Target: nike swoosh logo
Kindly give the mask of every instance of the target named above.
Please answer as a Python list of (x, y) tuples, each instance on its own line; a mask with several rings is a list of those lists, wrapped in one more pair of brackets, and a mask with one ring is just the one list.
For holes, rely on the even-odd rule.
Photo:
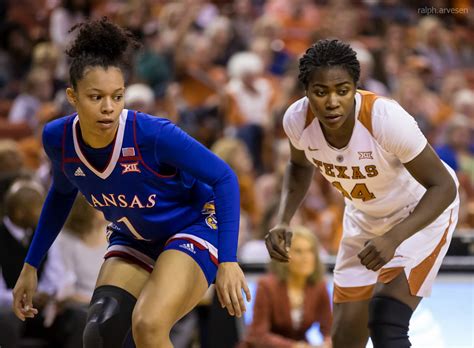
[(314, 148), (310, 148), (312, 147), (308, 146), (308, 150), (311, 151), (317, 151), (320, 149)]

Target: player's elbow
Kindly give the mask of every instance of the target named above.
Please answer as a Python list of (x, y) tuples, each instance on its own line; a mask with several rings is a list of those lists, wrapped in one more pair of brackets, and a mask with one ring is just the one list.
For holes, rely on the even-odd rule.
[(454, 179), (450, 176), (444, 180), (442, 187), (443, 189), (443, 195), (448, 203), (449, 204), (453, 202), (457, 196), (457, 193), (458, 189)]

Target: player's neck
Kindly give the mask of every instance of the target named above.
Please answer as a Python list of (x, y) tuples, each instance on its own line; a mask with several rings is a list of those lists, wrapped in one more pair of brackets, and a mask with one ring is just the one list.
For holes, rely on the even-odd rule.
[(115, 137), (118, 127), (117, 128), (109, 131), (105, 131), (100, 134), (84, 131), (81, 127), (80, 131), (82, 136), (82, 139), (87, 146), (94, 148), (103, 148), (109, 145), (113, 140), (114, 142)]

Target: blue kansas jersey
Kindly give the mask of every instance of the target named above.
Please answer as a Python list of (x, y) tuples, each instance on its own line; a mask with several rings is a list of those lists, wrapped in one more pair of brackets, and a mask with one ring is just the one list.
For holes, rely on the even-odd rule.
[(164, 241), (202, 218), (202, 209), (206, 202), (215, 201), (218, 229), (219, 262), (236, 261), (239, 213), (239, 200), (238, 183), (234, 173), (226, 164), (207, 149), (166, 119), (124, 109), (120, 117), (118, 130), (105, 168), (95, 168), (88, 160), (80, 137), (79, 120), (77, 115), (68, 116), (54, 121), (46, 125), (43, 134), (44, 147), (53, 164), (53, 183), (45, 203), (38, 227), (27, 258), (28, 263), (37, 266), (61, 228), (78, 191), (84, 195), (91, 205), (102, 212), (114, 231), (134, 239), (153, 242)]

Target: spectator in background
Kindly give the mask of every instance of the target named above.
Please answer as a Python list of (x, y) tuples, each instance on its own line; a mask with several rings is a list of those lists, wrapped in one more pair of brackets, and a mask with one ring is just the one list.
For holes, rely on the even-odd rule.
[[(454, 94), (452, 104), (453, 102), (454, 112), (460, 114), (465, 115), (468, 119), (472, 128), (474, 121), (474, 90), (466, 88), (459, 91)], [(471, 146), (474, 146), (474, 145), (471, 140)]]
[[(55, 7), (50, 16), (49, 35), (54, 45), (63, 53), (69, 44), (75, 37), (75, 33), (69, 31), (73, 26), (85, 20), (91, 14), (91, 5), (90, 0), (61, 0), (61, 6)], [(65, 80), (67, 80), (67, 60), (65, 55), (63, 54), (56, 67), (56, 76)]]
[(260, 213), (256, 204), (254, 180), (254, 170), (250, 155), (244, 143), (237, 139), (229, 137), (225, 137), (220, 139), (213, 145), (211, 149), (214, 153), (228, 164), (235, 172), (239, 180), (240, 201), (241, 213), (240, 221), (239, 246), (249, 239), (252, 231), (259, 222)]
[(212, 43), (216, 51), (214, 59), (214, 63), (225, 67), (232, 56), (237, 53), (245, 49), (244, 45), (236, 35), (230, 19), (224, 16), (219, 16), (212, 21), (204, 30), (204, 35), (207, 36)]
[(473, 124), (463, 115), (457, 115), (450, 122), (446, 130), (446, 139), (444, 143), (434, 148), (442, 160), (444, 161), (455, 170), (460, 182), (460, 196), (464, 203), (465, 203), (460, 210), (459, 226), (474, 228), (473, 222), (474, 212), (468, 207), (474, 205), (474, 149), (472, 145), (474, 130)]
[(12, 310), (12, 290), (19, 275), (30, 243), (32, 235), (38, 221), (45, 193), (42, 187), (34, 181), (22, 180), (13, 183), (5, 196), (6, 213), (0, 226), (0, 346), (7, 348), (20, 347), (20, 340), (24, 335), (29, 336), (41, 337), (51, 343), (64, 348), (82, 347), (82, 333), (87, 313), (65, 306), (60, 309), (56, 306), (56, 301), (62, 297), (67, 287), (67, 274), (63, 268), (60, 251), (57, 245), (52, 247), (38, 271), (38, 290), (34, 299), (35, 305), (39, 311), (39, 316), (24, 323), (16, 319)]
[[(282, 27), (276, 18), (269, 15), (263, 15), (255, 21), (253, 28), (253, 37), (268, 40), (273, 54), (270, 70), (273, 74), (281, 76), (286, 72), (286, 67), (291, 59), (293, 59), (290, 52), (285, 48), (285, 44), (281, 38), (282, 34)], [(255, 51), (251, 48), (252, 51)]]
[(22, 123), (28, 126), (31, 131), (35, 131), (39, 123), (37, 115), (43, 103), (51, 99), (53, 90), (52, 78), (49, 72), (44, 69), (38, 68), (30, 71), (26, 79), (23, 92), (16, 97), (10, 110), (8, 117), (9, 122), (15, 124)]
[(48, 71), (53, 81), (53, 96), (56, 96), (56, 92), (61, 91), (62, 93), (62, 89), (66, 87), (65, 81), (61, 79), (61, 77), (56, 75), (56, 70), (60, 59), (62, 55), (57, 46), (52, 42), (42, 42), (35, 45), (33, 51), (33, 60), (32, 64), (33, 68), (41, 68)]
[(183, 45), (176, 48), (176, 68), (177, 80), (179, 88), (176, 97), (180, 115), (180, 125), (188, 132), (209, 148), (221, 135), (222, 125), (222, 116), (226, 101), (223, 87), (227, 81), (226, 73), (224, 68), (213, 63), (216, 53), (213, 44), (208, 37), (195, 33), (189, 33), (184, 40)]
[(253, 320), (246, 335), (244, 347), (259, 348), (273, 347), (286, 348), (310, 348), (315, 346), (308, 343), (305, 335), (307, 330), (315, 323), (319, 323), (321, 333), (324, 338), (323, 347), (331, 347), (330, 331), (332, 319), (330, 300), (326, 284), (323, 278), (324, 270), (319, 258), (319, 247), (317, 239), (311, 231), (304, 227), (298, 226), (293, 229), (293, 239), (289, 254), (291, 258), (287, 264), (272, 261), (270, 265), (270, 272), (259, 279), (254, 307)]
[(421, 19), (418, 23), (418, 31), (419, 39), (417, 49), (420, 53), (428, 59), (431, 65), (435, 79), (433, 87), (439, 86), (442, 76), (459, 65), (458, 64), (458, 58), (450, 40), (450, 34), (444, 27), (440, 19), (434, 16), (429, 16)]
[(321, 14), (319, 9), (314, 3), (314, 1), (304, 0), (294, 0), (290, 2), (283, 0), (269, 0), (265, 5), (265, 14), (273, 17), (278, 21), (281, 26), (281, 38), (285, 48), (292, 56), (296, 57), (305, 52), (306, 48), (310, 45), (313, 32), (319, 29), (321, 20)]
[(234, 55), (230, 60), (228, 66), (228, 72), (231, 79), (226, 88), (228, 94), (230, 99), (228, 112), (226, 117), (228, 126), (236, 128), (236, 134), (246, 145), (252, 157), (254, 167), (259, 174), (263, 171), (263, 164), (262, 155), (264, 139), (271, 130), (272, 110), (275, 102), (274, 97), (275, 93), (272, 85), (266, 78), (262, 77), (264, 67), (261, 59), (257, 54), (249, 52), (242, 52)]
[(405, 27), (397, 23), (388, 24), (384, 34), (380, 36), (382, 41), (380, 53), (382, 63), (381, 76), (384, 76), (384, 81), (392, 93), (398, 88), (399, 81), (399, 77), (403, 72), (406, 57), (413, 53), (404, 38), (408, 36), (408, 29)]
[(144, 47), (138, 53), (135, 58), (135, 66), (134, 68), (137, 80), (150, 86), (157, 97), (163, 97), (169, 84), (173, 77), (173, 54), (171, 48), (166, 46), (166, 41), (168, 38), (163, 37), (165, 30), (159, 31), (157, 26), (152, 23), (145, 28), (143, 35)]
[(106, 222), (98, 211), (88, 204), (82, 194), (77, 197), (64, 228), (64, 233), (60, 233), (57, 243), (62, 252), (61, 254), (64, 266), (68, 274), (72, 276), (72, 287), (69, 295), (64, 301), (73, 305), (81, 308), (86, 312), (93, 293), (101, 265), (107, 248), (106, 231)]
[(235, 32), (235, 34), (239, 41), (242, 42), (245, 47), (249, 47), (248, 46), (252, 37), (252, 31), (253, 25), (257, 17), (256, 13), (256, 9), (251, 0), (234, 0), (232, 4), (232, 10), (231, 18)]
[(361, 44), (357, 44), (353, 43), (354, 50), (357, 53), (357, 57), (360, 63), (361, 70), (359, 84), (359, 88), (372, 91), (377, 94), (383, 96), (388, 96), (388, 89), (384, 84), (373, 77), (373, 72), (374, 60), (371, 52), (367, 49)]
[(440, 98), (426, 87), (423, 80), (418, 75), (411, 73), (405, 73), (400, 76), (398, 85), (393, 94), (394, 99), (398, 101), (403, 108), (415, 118), (421, 130), (430, 141), (431, 141), (434, 134), (434, 124), (440, 105)]
[(125, 92), (125, 107), (128, 109), (137, 110), (144, 113), (151, 114), (155, 114), (155, 97), (153, 91), (149, 86), (145, 84), (138, 83), (128, 86)]
[(458, 70), (448, 73), (444, 78), (441, 85), (439, 94), (440, 102), (439, 109), (434, 121), (437, 128), (438, 133), (442, 132), (450, 122), (454, 115), (454, 108), (453, 101), (456, 94), (460, 91), (468, 87), (467, 83), (467, 79), (465, 75), (462, 71)]
[(25, 76), (30, 69), (32, 57), (32, 41), (26, 29), (21, 24), (14, 22), (6, 22), (1, 24), (0, 29), (0, 86), (3, 90), (0, 94), (1, 97), (12, 98), (19, 92), (19, 83)]
[(25, 177), (29, 174), (25, 171), (23, 155), (16, 141), (6, 139), (2, 139), (0, 142), (0, 209), (0, 216), (3, 216), (4, 212), (4, 197), (7, 191), (13, 182), (21, 177)]

